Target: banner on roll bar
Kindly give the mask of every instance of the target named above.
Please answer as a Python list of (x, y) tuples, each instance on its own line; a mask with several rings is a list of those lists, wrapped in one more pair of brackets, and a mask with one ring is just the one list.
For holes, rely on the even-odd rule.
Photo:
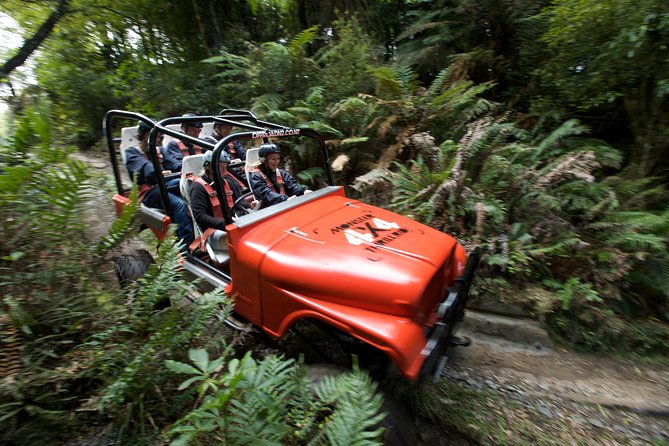
[(261, 138), (279, 137), (283, 136), (300, 135), (300, 129), (292, 128), (282, 129), (259, 131), (252, 132), (252, 139)]

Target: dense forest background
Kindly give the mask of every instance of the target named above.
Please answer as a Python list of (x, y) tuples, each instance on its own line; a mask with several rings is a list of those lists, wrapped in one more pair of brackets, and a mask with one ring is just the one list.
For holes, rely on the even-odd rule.
[[(522, 305), (545, 321), (557, 338), (582, 349), (669, 353), (669, 194), (669, 4), (662, 0), (492, 0), (406, 1), (210, 0), (57, 0), (49, 1), (3, 0), (0, 10), (18, 22), (25, 41), (0, 56), (0, 81), (11, 113), (10, 134), (1, 154), (3, 230), (0, 252), (5, 316), (32, 341), (67, 332), (81, 342), (86, 324), (69, 313), (57, 324), (50, 317), (56, 306), (35, 317), (36, 297), (18, 286), (31, 280), (42, 294), (57, 293), (56, 302), (100, 288), (92, 277), (73, 284), (66, 277), (87, 262), (90, 248), (72, 244), (73, 265), (60, 265), (53, 244), (69, 232), (29, 237), (26, 231), (77, 214), (85, 189), (97, 186), (82, 167), (64, 157), (69, 147), (94, 151), (101, 147), (101, 119), (108, 109), (128, 109), (159, 118), (190, 112), (209, 115), (225, 108), (246, 108), (266, 119), (289, 125), (314, 127), (326, 136), (340, 183), (353, 185), (350, 191), (454, 235), (469, 248), (481, 244), (487, 252), (475, 293)], [(118, 403), (141, 367), (136, 357), (126, 379), (102, 400)], [(309, 160), (293, 149), (291, 164), (305, 182), (310, 180)], [(26, 222), (41, 206), (64, 206), (69, 212)], [(46, 278), (28, 267), (45, 261), (59, 271)], [(98, 259), (126, 230), (94, 247)], [(18, 69), (29, 61), (33, 66), (33, 82), (25, 83)], [(82, 189), (68, 195), (63, 176), (80, 182)], [(109, 330), (95, 340), (101, 346), (115, 336)], [(45, 175), (40, 170), (44, 162), (61, 169)], [(67, 199), (53, 199), (54, 181)], [(89, 370), (82, 379), (97, 376)], [(51, 349), (64, 352), (66, 344)]]

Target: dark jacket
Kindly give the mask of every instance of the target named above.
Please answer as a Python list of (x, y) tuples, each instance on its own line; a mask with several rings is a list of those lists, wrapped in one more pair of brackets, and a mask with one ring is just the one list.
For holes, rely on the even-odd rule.
[[(201, 230), (205, 230), (209, 228), (224, 230), (226, 224), (224, 219), (214, 217), (213, 207), (209, 195), (204, 186), (196, 182), (192, 182), (190, 190), (190, 204), (192, 213), (194, 218)], [(242, 194), (242, 190), (236, 182), (224, 179), (228, 184), (231, 190), (233, 201), (236, 201)], [(224, 206), (223, 201), (225, 198), (218, 197), (222, 207)], [(205, 181), (210, 182), (206, 176), (202, 176)]]
[[(162, 150), (163, 156), (163, 167), (165, 170), (169, 170), (173, 172), (180, 172), (182, 167), (182, 162), (184, 155), (180, 149), (177, 141), (174, 140), (169, 142), (167, 146)], [(184, 142), (185, 145), (190, 155), (195, 155), (196, 152), (192, 144)]]
[[(303, 195), (307, 187), (299, 185), (292, 176), (292, 175), (280, 168), (279, 171), (284, 183), (285, 194), (279, 194), (280, 188), (277, 182), (276, 176), (276, 172), (271, 172), (263, 171), (272, 185), (268, 185), (264, 178), (257, 172), (251, 172), (250, 185), (256, 198), (261, 201), (261, 208), (263, 208), (286, 201), (291, 196), (299, 196)], [(261, 170), (265, 166), (261, 166)]]
[(135, 181), (136, 176), (138, 185), (148, 184), (149, 185), (155, 185), (157, 181), (154, 168), (152, 163), (149, 159), (145, 158), (142, 151), (138, 147), (134, 146), (127, 149), (126, 152), (126, 159), (125, 164), (132, 180)]

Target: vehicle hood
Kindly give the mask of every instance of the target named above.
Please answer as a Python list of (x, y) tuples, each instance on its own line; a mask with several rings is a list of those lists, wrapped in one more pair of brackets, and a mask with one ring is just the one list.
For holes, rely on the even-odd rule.
[(452, 237), (400, 215), (338, 195), (330, 195), (287, 211), (244, 231), (244, 235), (235, 240), (234, 247), (238, 262), (256, 262), (262, 288), (268, 286), (301, 296), (399, 316), (423, 319), (442, 296), (446, 282), (453, 274), (448, 258), (452, 258), (457, 244)]

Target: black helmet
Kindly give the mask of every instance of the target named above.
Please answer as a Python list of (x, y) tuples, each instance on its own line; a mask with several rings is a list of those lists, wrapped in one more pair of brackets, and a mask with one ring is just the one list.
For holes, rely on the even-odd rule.
[[(190, 126), (198, 128), (202, 128), (203, 126), (202, 122), (189, 122), (185, 123), (182, 123), (182, 126)], [(195, 117), (199, 115), (197, 115), (193, 113), (186, 113), (181, 116), (183, 117)]]
[(258, 154), (259, 157), (265, 157), (270, 154), (274, 154), (275, 153), (280, 154), (281, 152), (280, 148), (275, 144), (271, 143), (265, 143), (260, 146), (260, 148)]
[[(203, 166), (207, 166), (207, 165), (211, 164), (213, 153), (213, 151), (209, 150), (204, 155), (203, 162)], [(223, 151), (222, 151), (220, 156), (219, 163), (224, 163), (229, 164), (231, 161), (230, 156), (227, 152)]]

